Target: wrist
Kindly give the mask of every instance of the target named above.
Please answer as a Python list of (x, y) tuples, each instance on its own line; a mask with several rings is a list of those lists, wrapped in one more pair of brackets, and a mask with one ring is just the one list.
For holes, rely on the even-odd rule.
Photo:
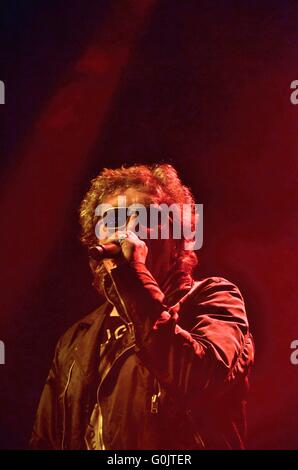
[(137, 268), (139, 266), (146, 266), (145, 261), (137, 260), (131, 260), (129, 263), (130, 266), (134, 268)]

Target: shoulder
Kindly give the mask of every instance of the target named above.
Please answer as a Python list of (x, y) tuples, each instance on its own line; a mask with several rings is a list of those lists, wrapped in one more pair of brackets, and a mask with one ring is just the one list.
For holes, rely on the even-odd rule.
[(243, 297), (237, 285), (227, 279), (220, 277), (213, 276), (197, 280), (195, 280), (191, 290), (191, 294), (195, 297), (216, 294), (218, 295), (220, 292), (227, 293), (237, 298), (243, 302)]
[(196, 305), (196, 310), (197, 314), (217, 315), (221, 314), (223, 319), (230, 316), (241, 318), (246, 322), (246, 315), (244, 299), (238, 287), (232, 282), (222, 277), (208, 277), (203, 279), (195, 281), (192, 288), (184, 298), (186, 304)]
[(194, 293), (199, 294), (206, 294), (206, 293), (210, 294), (213, 292), (229, 292), (232, 294), (234, 294), (243, 301), (242, 295), (239, 289), (236, 284), (227, 279), (220, 277), (213, 276), (209, 277), (203, 279), (194, 281), (193, 288)]

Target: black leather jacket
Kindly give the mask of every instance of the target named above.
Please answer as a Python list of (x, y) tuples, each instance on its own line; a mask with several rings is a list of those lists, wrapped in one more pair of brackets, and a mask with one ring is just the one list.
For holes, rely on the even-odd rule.
[(130, 332), (111, 361), (107, 361), (99, 378), (98, 369), (98, 339), (105, 316), (111, 311), (112, 305), (107, 302), (68, 330), (57, 344), (55, 355), (39, 404), (30, 444), (32, 449), (86, 449), (85, 434), (95, 402), (98, 410), (100, 448), (113, 450), (132, 449), (242, 449), (245, 433), (245, 407), (249, 368), (253, 361), (254, 349), (248, 326), (243, 299), (237, 287), (225, 279), (214, 277), (195, 282), (179, 273), (171, 277), (162, 292), (145, 265), (137, 263), (133, 265), (123, 265), (112, 270), (110, 291), (117, 308)]

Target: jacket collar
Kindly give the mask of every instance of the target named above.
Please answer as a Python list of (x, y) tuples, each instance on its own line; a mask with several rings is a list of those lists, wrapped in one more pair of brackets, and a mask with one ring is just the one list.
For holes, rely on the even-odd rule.
[(169, 272), (167, 276), (163, 282), (160, 287), (165, 295), (165, 304), (170, 307), (179, 301), (182, 296), (190, 290), (194, 283), (194, 281), (189, 273), (185, 273), (185, 272), (174, 267)]

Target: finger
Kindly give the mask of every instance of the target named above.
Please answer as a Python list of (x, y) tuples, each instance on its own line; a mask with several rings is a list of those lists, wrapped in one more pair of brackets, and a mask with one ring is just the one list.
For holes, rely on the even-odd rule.
[(128, 236), (127, 235), (126, 231), (115, 231), (114, 233), (105, 239), (105, 243), (119, 242), (119, 241), (124, 239)]
[(136, 233), (130, 230), (127, 230), (127, 239), (132, 241), (139, 242), (141, 241), (139, 237), (135, 234)]

